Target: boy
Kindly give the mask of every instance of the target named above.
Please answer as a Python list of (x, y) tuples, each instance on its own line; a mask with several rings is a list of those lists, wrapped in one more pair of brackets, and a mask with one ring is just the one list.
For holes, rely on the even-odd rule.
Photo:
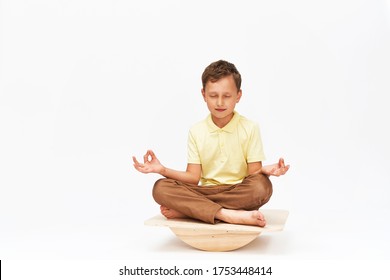
[(201, 93), (211, 114), (206, 119), (193, 126), (190, 130), (188, 141), (188, 162), (186, 171), (178, 171), (167, 168), (160, 163), (153, 151), (148, 150), (144, 157), (144, 164), (139, 162), (133, 157), (135, 169), (143, 173), (157, 173), (165, 177), (156, 182), (153, 189), (153, 197), (160, 206), (161, 213), (168, 219), (189, 217), (213, 224), (218, 220), (235, 224), (255, 225), (263, 228), (266, 224), (264, 216), (258, 209), (268, 201), (272, 194), (272, 185), (268, 177), (272, 175), (277, 176), (284, 175), (290, 167), (285, 165), (282, 158), (274, 165), (262, 166), (264, 155), (258, 126), (253, 122), (241, 116), (234, 110), (242, 95), (241, 86), (241, 75), (233, 64), (222, 60), (210, 64), (204, 71), (202, 78), (203, 87)]

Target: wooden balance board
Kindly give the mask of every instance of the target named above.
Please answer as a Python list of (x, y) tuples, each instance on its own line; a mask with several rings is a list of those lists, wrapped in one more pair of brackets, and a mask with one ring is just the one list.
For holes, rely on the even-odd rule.
[(198, 249), (208, 251), (229, 251), (238, 249), (248, 244), (263, 232), (267, 232), (282, 231), (286, 222), (288, 215), (288, 211), (284, 210), (268, 209), (261, 209), (261, 211), (265, 217), (267, 225), (264, 227), (230, 224), (222, 222), (215, 224), (209, 224), (192, 219), (166, 219), (163, 215), (158, 215), (145, 221), (145, 225), (152, 226), (165, 226), (170, 228), (176, 235), (181, 240), (191, 246)]

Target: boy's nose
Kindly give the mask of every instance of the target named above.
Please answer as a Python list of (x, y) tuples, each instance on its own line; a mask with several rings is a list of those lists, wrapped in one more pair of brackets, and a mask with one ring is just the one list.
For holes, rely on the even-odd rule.
[(223, 104), (223, 100), (220, 96), (217, 101), (217, 106), (222, 106)]

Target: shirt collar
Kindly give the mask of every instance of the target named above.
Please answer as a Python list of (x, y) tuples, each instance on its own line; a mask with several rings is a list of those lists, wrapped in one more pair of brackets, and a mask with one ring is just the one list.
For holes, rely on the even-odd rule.
[(206, 120), (209, 130), (210, 134), (211, 133), (219, 131), (222, 131), (230, 133), (234, 133), (233, 132), (237, 126), (239, 119), (240, 116), (235, 110), (234, 113), (233, 117), (228, 124), (223, 127), (224, 128), (218, 128), (220, 127), (216, 126), (212, 120), (211, 114), (210, 113)]

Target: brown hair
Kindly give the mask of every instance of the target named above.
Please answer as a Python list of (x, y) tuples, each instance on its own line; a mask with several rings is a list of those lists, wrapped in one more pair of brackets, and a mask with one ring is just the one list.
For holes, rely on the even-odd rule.
[(202, 75), (202, 79), (203, 89), (205, 89), (205, 87), (208, 81), (213, 82), (215, 82), (222, 78), (226, 77), (227, 76), (232, 75), (236, 85), (238, 91), (240, 90), (241, 86), (241, 76), (234, 64), (228, 62), (223, 60), (219, 60), (212, 63), (208, 66), (205, 69)]

